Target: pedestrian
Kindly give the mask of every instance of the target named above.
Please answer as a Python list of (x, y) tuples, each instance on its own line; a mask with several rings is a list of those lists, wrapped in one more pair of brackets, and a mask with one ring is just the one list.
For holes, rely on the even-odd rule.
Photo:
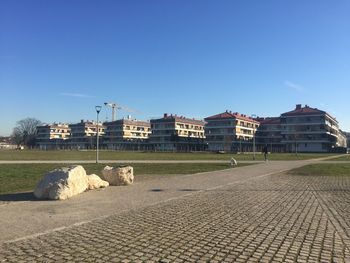
[(268, 161), (267, 156), (268, 152), (268, 148), (266, 144), (263, 148), (264, 158), (265, 162)]

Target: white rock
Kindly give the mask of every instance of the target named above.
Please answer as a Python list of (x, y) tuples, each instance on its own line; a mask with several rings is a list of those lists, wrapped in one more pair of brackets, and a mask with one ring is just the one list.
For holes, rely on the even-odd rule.
[(103, 179), (107, 181), (111, 185), (119, 186), (120, 185), (129, 185), (133, 183), (134, 179), (133, 171), (133, 167), (129, 166), (122, 167), (118, 167), (114, 168), (115, 167), (106, 166), (102, 171), (102, 173)]
[(102, 180), (99, 176), (95, 174), (92, 174), (87, 176), (88, 178), (88, 190), (91, 190), (100, 188), (104, 188), (110, 185), (109, 184), (107, 181)]
[(49, 172), (43, 177), (34, 190), (34, 194), (36, 198), (43, 199), (55, 199), (62, 200), (66, 199), (83, 192), (88, 188), (88, 178), (85, 170), (82, 166), (78, 165), (79, 166), (73, 166), (60, 168)]

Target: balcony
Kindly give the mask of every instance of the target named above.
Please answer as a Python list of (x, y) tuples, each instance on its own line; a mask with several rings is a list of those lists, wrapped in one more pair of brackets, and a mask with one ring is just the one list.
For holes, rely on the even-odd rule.
[(283, 126), (298, 126), (305, 125), (303, 126), (314, 125), (324, 125), (326, 124), (325, 121), (313, 121), (311, 122), (293, 122), (283, 123)]
[(281, 142), (282, 143), (288, 144), (293, 143), (334, 143), (331, 141), (326, 139), (310, 140), (304, 139), (296, 140), (282, 139)]
[(281, 134), (289, 135), (290, 134), (325, 134), (329, 132), (325, 130), (313, 131), (309, 130), (301, 131), (292, 131), (284, 130), (286, 131), (282, 131)]

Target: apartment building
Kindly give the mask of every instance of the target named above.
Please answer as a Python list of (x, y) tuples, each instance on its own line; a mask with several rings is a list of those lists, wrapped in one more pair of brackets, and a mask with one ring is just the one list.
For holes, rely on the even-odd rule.
[(339, 132), (336, 146), (337, 148), (341, 148), (346, 149), (348, 146), (348, 142), (347, 133), (339, 129)]
[(331, 152), (333, 148), (338, 147), (341, 134), (340, 133), (338, 122), (335, 118), (326, 112), (316, 108), (312, 108), (306, 105), (303, 108), (301, 104), (297, 104), (294, 110), (281, 114), (282, 136), (282, 141), (280, 141), (286, 145), (286, 150), (290, 152)]
[(264, 146), (267, 146), (269, 152), (285, 152), (285, 145), (282, 141), (282, 133), (281, 135), (282, 129), (281, 121), (280, 117), (267, 117), (265, 118), (258, 118), (254, 119), (257, 120), (260, 124), (257, 130), (256, 135), (256, 139), (257, 147), (260, 151)]
[(347, 139), (347, 147), (349, 150), (350, 146), (350, 132), (344, 132), (345, 135)]
[(68, 124), (55, 123), (53, 124), (49, 124), (45, 125), (37, 126), (37, 144), (39, 148), (40, 149), (44, 150), (59, 149), (64, 149), (68, 147), (68, 140), (70, 137), (70, 128)]
[(117, 150), (147, 150), (150, 148), (148, 142), (149, 136), (151, 133), (151, 126), (150, 122), (140, 121), (132, 119), (129, 117), (126, 119), (122, 119), (110, 122), (105, 122), (104, 124), (106, 128), (103, 143), (108, 149)]
[[(87, 121), (81, 120), (81, 122), (74, 124), (69, 124), (70, 130), (71, 128), (71, 133), (69, 142), (70, 148), (81, 149), (94, 149), (96, 146), (97, 126), (98, 128), (100, 138), (100, 142), (104, 141), (103, 140), (102, 136), (103, 137), (105, 133), (105, 126), (101, 123), (98, 124), (94, 121)], [(103, 146), (101, 143), (101, 148), (103, 148)]]
[(164, 114), (163, 118), (153, 119), (150, 121), (151, 125), (150, 143), (155, 151), (202, 151), (206, 149), (204, 130), (204, 122), (200, 120), (192, 119), (181, 116)]
[(225, 112), (218, 114), (205, 118), (206, 123), (205, 126), (205, 131), (206, 141), (208, 145), (208, 151), (237, 151), (241, 152), (253, 150), (253, 139), (258, 127), (259, 127), (259, 122), (248, 116), (237, 112), (225, 111)]

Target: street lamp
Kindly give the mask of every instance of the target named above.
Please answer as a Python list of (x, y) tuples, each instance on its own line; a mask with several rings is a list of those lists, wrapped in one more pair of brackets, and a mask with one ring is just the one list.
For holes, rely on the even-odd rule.
[(242, 154), (242, 140), (241, 136), (239, 140), (240, 142), (240, 154)]
[(252, 114), (251, 117), (253, 120), (253, 160), (257, 159), (256, 158), (256, 152), (255, 137), (255, 127), (254, 118), (258, 117), (257, 116), (256, 114)]
[(273, 148), (272, 148), (274, 136), (274, 134), (271, 134), (271, 150), (270, 148), (271, 154), (273, 152)]
[(98, 163), (99, 157), (99, 129), (99, 114), (101, 110), (102, 106), (95, 106), (95, 108), (97, 115), (97, 122), (96, 127), (97, 131), (96, 142), (96, 163)]

